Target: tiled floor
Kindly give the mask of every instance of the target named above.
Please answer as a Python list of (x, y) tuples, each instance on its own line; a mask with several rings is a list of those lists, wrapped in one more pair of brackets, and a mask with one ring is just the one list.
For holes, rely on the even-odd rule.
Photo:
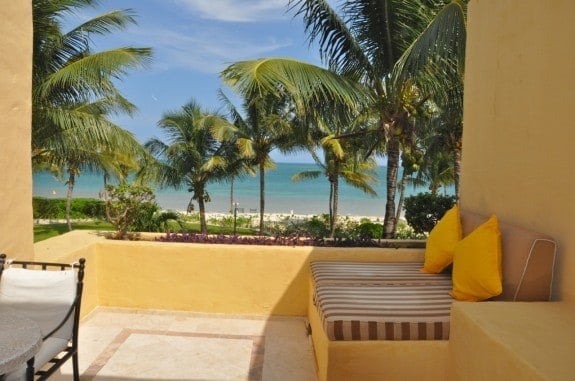
[[(168, 311), (147, 311), (120, 309), (98, 308), (82, 322), (80, 332), (80, 371), (82, 381), (159, 380), (210, 380), (316, 381), (312, 342), (307, 336), (304, 318), (273, 317), (269, 319)], [(51, 380), (58, 381), (71, 380), (71, 361)]]

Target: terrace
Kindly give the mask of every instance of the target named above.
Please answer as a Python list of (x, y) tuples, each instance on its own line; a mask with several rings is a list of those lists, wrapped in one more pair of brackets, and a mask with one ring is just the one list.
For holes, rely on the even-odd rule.
[[(302, 247), (237, 246), (231, 245), (120, 241), (108, 241), (99, 232), (76, 231), (35, 244), (36, 256), (42, 260), (70, 262), (79, 257), (88, 259), (81, 329), (80, 369), (83, 379), (107, 380), (134, 379), (218, 380), (223, 379), (264, 380), (324, 380), (320, 369), (327, 364), (321, 349), (313, 348), (308, 332), (308, 305), (310, 289), (309, 262), (313, 260), (396, 261), (414, 262), (423, 260), (424, 249), (362, 249)], [(369, 374), (385, 365), (389, 380), (418, 379), (427, 375), (433, 380), (457, 380), (459, 372), (477, 371), (478, 361), (468, 361), (477, 351), (483, 354), (478, 360), (499, 364), (500, 379), (517, 376), (526, 379), (540, 372), (544, 379), (566, 379), (575, 373), (575, 367), (557, 353), (568, 353), (575, 331), (570, 319), (575, 310), (572, 303), (521, 303), (515, 302), (469, 303), (459, 302), (453, 306), (452, 326), (453, 332), (450, 341), (410, 342), (391, 342), (399, 351), (390, 359), (373, 360), (380, 352), (369, 342), (342, 342), (338, 350), (345, 368), (357, 369), (357, 360)], [(57, 379), (71, 379), (71, 370), (68, 364)], [(542, 329), (541, 321), (554, 321), (557, 330)], [(319, 345), (329, 349), (330, 344), (319, 341)], [(420, 363), (418, 367), (409, 366), (412, 361)], [(529, 339), (525, 343), (525, 332), (530, 332)]]
[[(180, 312), (125, 309), (98, 307), (83, 320), (81, 328), (80, 372), (82, 380), (92, 380), (149, 379), (160, 380), (293, 380), (312, 381), (316, 379), (312, 349), (306, 334), (303, 318), (268, 318)], [(70, 380), (72, 372), (71, 364), (65, 364), (60, 374), (55, 375), (53, 380)]]
[[(32, 245), (30, 153), (24, 144), (4, 144), (0, 159), (4, 174), (2, 184), (0, 248), (11, 256), (49, 260), (69, 260), (83, 256), (88, 260), (81, 348), (81, 367), (84, 379), (122, 380), (146, 378), (136, 372), (144, 365), (163, 364), (166, 368), (154, 368), (153, 379), (226, 379), (305, 380), (314, 378), (313, 352), (305, 333), (308, 262), (311, 258), (385, 258), (392, 255), (403, 260), (416, 260), (422, 253), (361, 250), (346, 253), (310, 249), (278, 248), (272, 252), (257, 248), (215, 247), (137, 242), (108, 242), (97, 236), (77, 232)], [(466, 380), (569, 380), (575, 378), (575, 370), (569, 364), (575, 342), (573, 318), (575, 301), (575, 239), (572, 219), (575, 214), (575, 177), (567, 175), (571, 168), (570, 152), (575, 138), (570, 107), (573, 101), (575, 55), (566, 48), (575, 34), (575, 3), (566, 0), (554, 2), (552, 7), (535, 0), (471, 0), (469, 11), (466, 76), (464, 150), (461, 185), (461, 206), (486, 214), (495, 212), (504, 220), (550, 234), (557, 239), (560, 248), (552, 303), (521, 304), (505, 303), (456, 304), (453, 317), (459, 319), (462, 341), (451, 340), (438, 359), (446, 371), (444, 380), (459, 380), (454, 374), (464, 374)], [(6, 22), (0, 25), (3, 59), (0, 69), (0, 110), (3, 115), (0, 131), (4, 143), (29, 141), (30, 112), (31, 2), (22, 1), (6, 4), (0, 12)], [(419, 366), (418, 362), (395, 364), (394, 372), (408, 371)], [(230, 373), (223, 373), (223, 365), (240, 364)], [(409, 354), (410, 342), (400, 348)], [(71, 379), (65, 368), (61, 379)], [(394, 373), (389, 378), (409, 379)], [(160, 341), (168, 349), (158, 351)], [(238, 354), (239, 362), (227, 357)], [(210, 358), (218, 361), (207, 367)]]
[[(83, 377), (101, 379), (127, 376), (137, 379), (139, 366), (147, 377), (171, 379), (316, 380), (316, 369), (312, 346), (307, 330), (307, 306), (309, 290), (309, 260), (338, 258), (390, 260), (397, 257), (399, 250), (403, 253), (400, 260), (416, 260), (422, 257), (422, 249), (390, 249), (383, 256), (380, 249), (364, 249), (359, 253), (351, 253), (344, 248), (283, 247), (185, 244), (179, 243), (109, 241), (98, 232), (76, 231), (34, 244), (36, 256), (44, 260), (69, 262), (84, 256), (90, 269), (86, 274), (81, 335), (80, 367)], [(63, 377), (70, 377), (70, 367), (63, 369)], [(145, 348), (145, 354), (139, 348)]]

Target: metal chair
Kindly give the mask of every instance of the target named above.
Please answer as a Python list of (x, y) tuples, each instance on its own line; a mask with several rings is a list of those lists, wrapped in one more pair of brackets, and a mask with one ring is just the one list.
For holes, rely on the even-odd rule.
[(28, 366), (32, 365), (33, 369), (27, 369), (25, 365), (20, 369), (5, 376), (5, 380), (19, 380), (23, 379), (32, 380), (46, 380), (68, 360), (72, 357), (74, 381), (79, 381), (78, 352), (78, 335), (85, 263), (85, 259), (81, 258), (77, 263), (69, 264), (11, 260), (6, 260), (6, 254), (0, 254), (0, 306), (11, 309), (37, 322), (40, 327), (43, 337), (43, 343), (33, 362), (29, 362)]

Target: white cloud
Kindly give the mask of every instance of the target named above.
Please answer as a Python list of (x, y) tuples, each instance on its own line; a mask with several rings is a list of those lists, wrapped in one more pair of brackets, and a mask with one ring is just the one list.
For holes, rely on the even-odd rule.
[[(169, 2), (160, 2), (164, 8), (154, 13), (155, 7), (144, 7), (139, 10), (140, 26), (129, 28), (125, 31), (97, 40), (101, 48), (124, 46), (133, 46), (152, 47), (154, 55), (151, 70), (167, 71), (173, 69), (185, 69), (207, 74), (217, 74), (229, 64), (238, 60), (254, 59), (267, 56), (288, 55), (294, 48), (294, 38), (290, 32), (290, 23), (292, 16), (285, 13), (287, 0), (174, 0), (171, 7)], [(273, 28), (263, 26), (262, 21), (275, 20)], [(230, 20), (253, 21), (249, 23), (238, 23), (218, 22)], [(86, 19), (94, 16), (98, 11), (81, 15)], [(112, 2), (116, 0), (106, 0)]]
[(179, 0), (180, 3), (195, 12), (198, 12), (200, 18), (229, 22), (247, 22), (266, 21), (291, 18), (286, 13), (287, 0)]
[(235, 34), (231, 31), (218, 28), (205, 29), (201, 32), (188, 33), (179, 31), (148, 28), (144, 31), (139, 31), (139, 41), (146, 41), (147, 46), (154, 46), (154, 66), (159, 69), (166, 70), (176, 68), (184, 68), (206, 73), (218, 73), (228, 64), (235, 61), (246, 59), (253, 59), (265, 56), (274, 55), (274, 51), (291, 46), (293, 42), (288, 38), (280, 41), (271, 36), (251, 41), (244, 36)]

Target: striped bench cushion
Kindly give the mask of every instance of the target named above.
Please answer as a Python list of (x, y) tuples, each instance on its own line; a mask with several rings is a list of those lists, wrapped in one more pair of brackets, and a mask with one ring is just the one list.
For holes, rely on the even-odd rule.
[(337, 284), (370, 285), (400, 286), (405, 285), (451, 285), (451, 275), (443, 273), (441, 274), (431, 274), (423, 273), (419, 270), (423, 267), (423, 263), (402, 263), (398, 262), (390, 263), (374, 263), (317, 261), (310, 264), (314, 284)]
[(449, 338), (449, 322), (452, 299), (448, 294), (451, 289), (451, 285), (382, 286), (373, 285), (361, 286), (355, 285), (317, 284), (315, 288), (314, 300), (327, 335), (330, 340), (445, 340)]

